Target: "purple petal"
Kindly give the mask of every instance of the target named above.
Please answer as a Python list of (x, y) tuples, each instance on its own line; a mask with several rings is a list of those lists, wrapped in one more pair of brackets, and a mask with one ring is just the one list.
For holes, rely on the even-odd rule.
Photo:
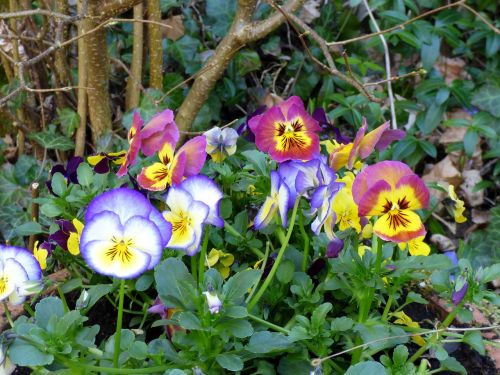
[(343, 240), (336, 237), (327, 245), (326, 256), (328, 258), (337, 258), (339, 255), (344, 246), (344, 242)]
[(403, 139), (405, 137), (406, 133), (405, 131), (398, 129), (389, 129), (384, 132), (375, 146), (375, 147), (377, 151), (381, 151), (387, 148), (392, 142)]
[(108, 173), (110, 169), (109, 165), (109, 161), (107, 157), (105, 157), (94, 166), (94, 172), (98, 173), (99, 174), (103, 174)]
[(66, 176), (69, 180), (69, 181), (73, 183), (78, 184), (77, 171), (78, 166), (84, 161), (82, 157), (75, 156), (77, 157), (71, 157), (67, 163), (66, 171), (67, 175)]

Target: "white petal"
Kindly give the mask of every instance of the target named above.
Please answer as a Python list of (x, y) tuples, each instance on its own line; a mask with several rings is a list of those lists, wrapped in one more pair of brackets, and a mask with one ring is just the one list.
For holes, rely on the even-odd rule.
[(219, 215), (219, 201), (223, 198), (223, 194), (216, 184), (208, 177), (201, 175), (197, 175), (188, 178), (181, 183), (179, 187), (187, 191), (195, 201), (201, 201), (209, 207), (209, 212), (205, 222), (223, 228), (224, 222)]
[(108, 211), (104, 211), (93, 216), (92, 220), (85, 225), (80, 240), (80, 248), (85, 247), (87, 243), (95, 241), (109, 241), (113, 238), (119, 239), (123, 238), (123, 227), (120, 221), (120, 217), (115, 213)]
[(163, 249), (162, 242), (162, 238), (156, 225), (143, 217), (135, 216), (128, 220), (124, 227), (124, 238), (132, 241), (132, 247), (137, 250), (150, 255), (150, 263), (147, 269), (151, 269), (155, 267), (161, 259)]

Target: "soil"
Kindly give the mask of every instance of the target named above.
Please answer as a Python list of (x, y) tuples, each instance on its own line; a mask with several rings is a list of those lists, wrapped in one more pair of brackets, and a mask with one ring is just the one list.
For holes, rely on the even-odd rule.
[[(464, 367), (469, 375), (499, 375), (495, 363), (490, 357), (481, 355), (466, 344), (460, 343), (461, 344), (446, 347), (448, 354), (458, 360)], [(440, 310), (431, 304), (427, 305), (411, 303), (404, 309), (405, 313), (415, 321), (419, 322), (421, 327), (432, 329), (434, 328), (432, 322), (439, 320)], [(439, 361), (434, 358), (426, 358), (430, 361), (433, 370), (439, 368)], [(418, 350), (417, 344), (410, 344), (408, 347), (411, 355)], [(457, 375), (453, 372), (445, 371), (439, 373), (443, 375)]]

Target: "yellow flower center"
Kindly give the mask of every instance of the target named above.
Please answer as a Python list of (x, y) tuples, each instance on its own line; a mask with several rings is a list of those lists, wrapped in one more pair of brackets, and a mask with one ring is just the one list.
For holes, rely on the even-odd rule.
[(178, 233), (182, 235), (187, 232), (188, 228), (192, 225), (192, 218), (184, 212), (180, 212), (177, 216), (176, 220), (172, 222), (172, 231)]
[(132, 240), (128, 239), (123, 239), (119, 240), (113, 237), (112, 241), (114, 244), (110, 249), (106, 251), (105, 256), (109, 257), (110, 261), (114, 261), (115, 258), (119, 258), (119, 260), (123, 263), (129, 262), (132, 258), (132, 254), (129, 248), (133, 244)]
[(7, 288), (8, 278), (4, 276), (5, 277), (0, 278), (0, 294), (6, 293), (5, 292)]
[(300, 119), (296, 119), (292, 122), (278, 123), (277, 122), (276, 131), (277, 148), (282, 151), (286, 151), (292, 148), (297, 148), (301, 149), (305, 148), (310, 145), (311, 141), (307, 136), (305, 127), (303, 123)]

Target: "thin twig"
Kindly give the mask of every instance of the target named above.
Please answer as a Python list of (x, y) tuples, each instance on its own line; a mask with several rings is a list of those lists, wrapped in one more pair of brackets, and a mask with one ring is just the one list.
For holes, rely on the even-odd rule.
[[(392, 89), (391, 76), (391, 67), (389, 50), (388, 45), (385, 38), (383, 34), (379, 34), (383, 47), (384, 51), (385, 65), (387, 81), (388, 95), (390, 107), (391, 117), (392, 120), (391, 123), (393, 129), (397, 129), (397, 123), (395, 107), (395, 103)], [(380, 33), (380, 28), (367, 1), (368, 0), (363, 0), (363, 3), (374, 26), (376, 31)]]
[(496, 27), (487, 19), (474, 9), (466, 4), (464, 3), (460, 6), (466, 9), (472, 13), (476, 16), (485, 24), (492, 30), (497, 34), (500, 34), (500, 29)]
[(291, 22), (290, 14), (281, 7), (273, 2), (270, 2), (270, 5), (283, 14), (283, 15), (287, 20), (297, 34), (301, 43), (303, 46), (310, 59), (323, 69), (333, 75), (341, 79), (354, 87), (361, 93), (368, 98), (372, 102), (380, 103), (384, 102), (381, 99), (374, 97), (371, 93), (367, 91), (365, 87), (356, 80), (349, 77), (336, 69), (333, 69), (316, 58), (312, 53), (304, 39), (303, 35), (297, 28), (293, 22)]
[[(390, 79), (391, 82), (411, 77), (428, 74), (427, 73), (427, 71), (423, 69), (418, 69), (420, 70), (410, 72), (399, 76), (392, 76)], [(365, 88), (366, 87), (371, 86), (375, 86), (383, 84), (388, 82), (389, 80), (388, 79), (384, 79), (384, 80), (373, 82), (364, 83)]]
[(27, 10), (11, 12), (0, 13), (0, 19), (18, 18), (31, 16), (36, 15), (42, 15), (62, 19), (67, 21), (72, 20), (72, 17), (67, 15), (56, 12), (50, 10), (42, 9), (34, 9), (32, 10)]
[(449, 331), (450, 332), (482, 331), (487, 330), (494, 330), (500, 328), (500, 325), (494, 325), (496, 326), (481, 327), (477, 327), (460, 328), (450, 327), (406, 334), (402, 335), (391, 336), (373, 340), (357, 346), (352, 347), (348, 349), (333, 354), (325, 357), (320, 358), (316, 358), (311, 361), (311, 365), (315, 367), (321, 365), (321, 363), (329, 359), (348, 353), (357, 349), (366, 347), (375, 343), (376, 343), (393, 339), (405, 338), (443, 332)]

